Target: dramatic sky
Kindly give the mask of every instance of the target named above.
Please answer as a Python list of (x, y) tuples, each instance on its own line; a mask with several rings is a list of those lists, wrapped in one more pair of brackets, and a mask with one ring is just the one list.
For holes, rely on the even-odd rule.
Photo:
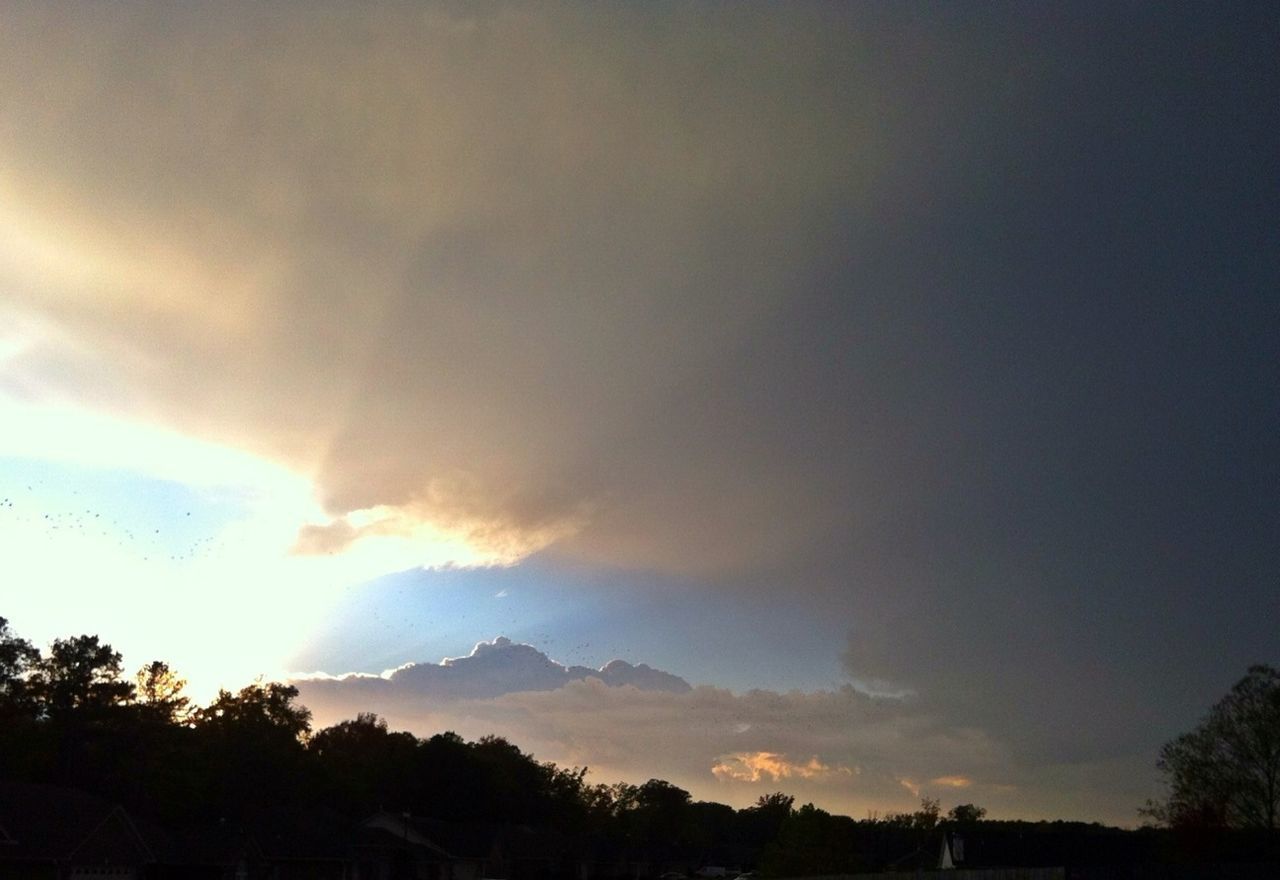
[(924, 795), (987, 806), (992, 815), (1136, 821), (1135, 807), (1157, 792), (1158, 745), (1187, 728), (1254, 662), (1280, 663), (1280, 23), (1275, 4), (938, 3), (872, 4), (2, 4), (0, 18), (0, 614), (32, 641), (97, 632), (136, 665), (159, 656), (187, 674), (198, 697), (264, 676), (297, 675), (322, 724), (371, 707), (414, 732), (503, 733), (544, 759), (590, 766), (598, 780), (666, 778), (702, 797), (741, 805), (778, 788), (842, 813), (908, 809)]

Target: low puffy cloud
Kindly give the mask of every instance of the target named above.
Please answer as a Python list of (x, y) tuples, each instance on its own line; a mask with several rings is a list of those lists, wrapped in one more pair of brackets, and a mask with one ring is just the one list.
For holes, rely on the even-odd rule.
[(532, 647), (501, 639), (479, 644), (470, 655), (438, 663), (410, 664), (380, 675), (297, 678), (302, 702), (314, 711), (316, 726), (325, 726), (370, 710), (386, 718), (392, 727), (427, 736), (450, 729), (472, 740), (490, 733), (506, 737), (541, 760), (590, 768), (593, 782), (668, 780), (703, 798), (745, 807), (764, 791), (782, 789), (800, 800), (853, 816), (914, 810), (922, 797), (940, 798), (947, 809), (958, 796), (987, 808), (993, 817), (1089, 818), (1129, 824), (1150, 783), (1126, 761), (1035, 762), (1019, 756), (1016, 742), (958, 723), (925, 699), (872, 696), (851, 686), (815, 691), (730, 690), (703, 685), (691, 687), (676, 675), (615, 660), (601, 669), (559, 665)]
[[(914, 807), (915, 801), (897, 782), (907, 773), (930, 780), (960, 766), (975, 779), (992, 780), (993, 785), (974, 783), (973, 795), (996, 813), (1011, 813), (1020, 806), (1015, 792), (995, 790), (994, 783), (1008, 783), (1005, 745), (977, 731), (954, 728), (912, 705), (869, 697), (852, 689), (809, 692), (753, 691), (741, 694), (702, 685), (684, 693), (611, 686), (591, 676), (552, 690), (526, 690), (483, 699), (416, 699), (381, 688), (318, 691), (304, 687), (303, 701), (315, 711), (317, 724), (330, 724), (364, 710), (386, 716), (391, 726), (425, 736), (449, 729), (471, 739), (492, 733), (505, 736), (540, 759), (591, 768), (593, 781), (639, 781), (660, 777), (688, 789), (697, 797), (743, 806), (752, 803), (764, 787), (781, 787), (798, 798), (851, 815)], [(940, 790), (925, 784), (924, 793)]]
[(685, 693), (692, 689), (683, 678), (642, 664), (635, 665), (616, 658), (598, 669), (559, 664), (531, 645), (516, 643), (504, 636), (490, 642), (479, 642), (467, 657), (446, 658), (439, 663), (409, 663), (378, 676), (357, 674), (334, 677), (321, 675), (296, 679), (304, 699), (325, 707), (359, 699), (374, 700), (380, 706), (491, 698), (510, 693), (554, 690), (575, 681), (592, 678), (610, 687), (630, 686), (645, 690)]
[[(616, 660), (598, 670), (558, 664), (533, 647), (501, 638), (477, 645), (471, 655), (434, 664), (409, 664), (379, 676), (357, 675), (294, 680), (320, 726), (369, 710), (386, 717), (392, 726), (426, 736), (448, 728), (471, 738), (497, 732), (545, 760), (591, 767), (596, 780), (665, 778), (703, 797), (742, 805), (758, 797), (760, 785), (783, 785), (799, 797), (852, 813), (908, 805), (897, 780), (907, 774), (938, 780), (954, 779), (957, 766), (974, 778), (994, 779), (1005, 752), (1003, 745), (977, 731), (950, 727), (913, 702), (873, 697), (851, 688), (810, 692), (749, 691), (741, 694), (709, 686), (691, 687), (677, 676), (646, 666)], [(931, 790), (951, 784), (941, 780)]]

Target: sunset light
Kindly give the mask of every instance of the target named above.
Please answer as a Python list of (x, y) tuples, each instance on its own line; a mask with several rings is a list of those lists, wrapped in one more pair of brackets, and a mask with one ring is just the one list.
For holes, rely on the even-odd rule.
[[(1280, 284), (1280, 4), (825, 1), (644, 3), (403, 0), (162, 3), (0, 2), (0, 876), (80, 876), (484, 880), (768, 880), (1007, 867), (1053, 878), (1210, 876), (1226, 863), (1273, 869), (1280, 847)], [(96, 817), (62, 853), (31, 850), (67, 815)]]

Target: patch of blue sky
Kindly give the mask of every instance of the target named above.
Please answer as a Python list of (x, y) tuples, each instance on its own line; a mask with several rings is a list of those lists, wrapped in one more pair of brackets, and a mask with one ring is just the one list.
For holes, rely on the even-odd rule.
[(847, 627), (836, 619), (775, 597), (747, 603), (727, 593), (705, 593), (685, 581), (633, 572), (568, 568), (537, 557), (513, 567), (405, 571), (348, 588), (306, 649), (292, 660), (296, 671), (378, 672), (410, 662), (438, 662), (442, 657), (467, 655), (475, 644), (502, 635), (537, 647), (558, 662), (598, 668), (615, 657), (679, 674), (694, 684), (711, 684), (741, 691), (757, 687), (778, 690), (832, 688), (846, 683), (838, 657), (847, 640)]
[(170, 558), (176, 561), (195, 558), (216, 548), (217, 536), (226, 525), (245, 517), (247, 497), (235, 489), (195, 487), (118, 468), (107, 468), (23, 457), (0, 457), (0, 521), (20, 522), (53, 532), (96, 538), (112, 538), (138, 555)]

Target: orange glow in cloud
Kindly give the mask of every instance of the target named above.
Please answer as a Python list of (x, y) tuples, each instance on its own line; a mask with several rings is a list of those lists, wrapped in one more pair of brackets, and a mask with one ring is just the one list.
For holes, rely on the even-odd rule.
[[(947, 775), (933, 778), (929, 780), (929, 785), (958, 789), (970, 787), (974, 782), (971, 778), (961, 775)], [(926, 790), (925, 785), (912, 778), (903, 777), (898, 779), (898, 783), (904, 788), (911, 792), (913, 796), (920, 797), (922, 792)]]
[(824, 764), (815, 756), (803, 763), (790, 762), (784, 755), (761, 751), (757, 752), (739, 752), (723, 756), (712, 766), (712, 772), (718, 779), (747, 782), (774, 781), (793, 778), (808, 779), (823, 779), (836, 776), (850, 776), (856, 773), (856, 769), (844, 766)]

